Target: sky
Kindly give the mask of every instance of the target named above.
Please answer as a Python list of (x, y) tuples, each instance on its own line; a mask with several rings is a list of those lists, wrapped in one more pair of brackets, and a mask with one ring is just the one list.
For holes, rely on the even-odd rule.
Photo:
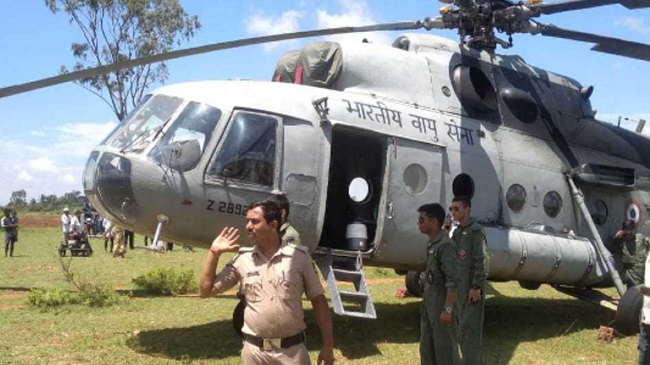
[[(41, 194), (61, 194), (74, 190), (82, 191), (81, 176), (88, 154), (112, 129), (118, 122), (107, 103), (74, 83), (61, 85), (0, 99), (0, 205), (7, 203), (13, 191), (25, 189), (28, 199), (39, 199)], [(430, 0), (373, 1), (359, 0), (228, 0), (180, 0), (188, 14), (198, 15), (203, 27), (191, 41), (182, 43), (183, 48), (254, 36), (313, 29), (422, 19), (435, 16), (443, 4)], [(634, 129), (639, 118), (650, 120), (650, 63), (591, 51), (592, 44), (530, 35), (513, 35), (514, 47), (498, 53), (518, 54), (535, 66), (576, 79), (581, 84), (596, 87), (591, 100), (598, 119), (614, 123), (623, 118), (622, 126)], [(52, 14), (42, 0), (0, 0), (4, 15), (0, 27), (0, 87), (8, 86), (56, 75), (62, 65), (73, 66), (74, 60), (69, 45), (82, 39), (79, 29), (62, 13)], [(311, 40), (303, 40), (248, 47), (189, 57), (168, 62), (170, 76), (165, 84), (210, 79), (270, 79), (277, 59), (285, 51), (297, 48)], [(538, 21), (563, 27), (650, 44), (650, 10), (631, 11), (618, 4), (594, 9), (544, 16)], [(399, 33), (390, 32), (343, 36), (360, 40), (365, 37), (374, 42), (389, 44)], [(454, 30), (434, 30), (432, 34), (458, 39)], [(645, 132), (650, 134), (650, 124)]]

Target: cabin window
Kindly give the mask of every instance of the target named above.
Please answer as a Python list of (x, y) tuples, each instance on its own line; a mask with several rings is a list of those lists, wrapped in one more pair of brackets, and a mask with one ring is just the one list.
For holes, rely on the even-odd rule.
[(214, 130), (222, 114), (220, 110), (211, 106), (195, 102), (190, 102), (183, 110), (172, 126), (167, 131), (159, 133), (163, 136), (154, 148), (150, 151), (149, 157), (158, 163), (180, 171), (188, 171), (194, 169), (198, 163), (205, 149), (205, 147), (210, 141)]
[(594, 202), (591, 211), (592, 211), (591, 216), (595, 224), (600, 225), (604, 225), (608, 218), (608, 208), (606, 204), (603, 200), (599, 199)]
[(545, 212), (549, 217), (554, 218), (558, 216), (562, 208), (562, 199), (559, 193), (555, 191), (549, 191), (545, 196), (543, 201), (543, 205)]
[(213, 163), (208, 172), (210, 176), (226, 180), (232, 180), (261, 185), (272, 186), (274, 181), (276, 153), (276, 133), (278, 121), (275, 117), (251, 112), (236, 112), (233, 118), (225, 139)]
[(454, 196), (465, 196), (471, 199), (474, 194), (474, 183), (472, 178), (468, 174), (462, 173), (455, 177), (452, 183), (452, 189)]
[(522, 185), (516, 184), (512, 184), (508, 189), (506, 195), (506, 201), (510, 209), (515, 212), (520, 212), (526, 204), (526, 200), (527, 194), (525, 189)]
[(415, 163), (409, 165), (405, 170), (403, 174), (403, 179), (407, 192), (412, 195), (416, 195), (422, 193), (425, 189), (427, 185), (428, 179), (426, 171), (422, 165)]

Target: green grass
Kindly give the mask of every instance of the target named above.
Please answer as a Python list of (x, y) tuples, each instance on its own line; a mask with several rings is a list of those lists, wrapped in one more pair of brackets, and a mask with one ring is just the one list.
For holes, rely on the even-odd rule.
[[(157, 254), (142, 250), (128, 251), (126, 259), (114, 258), (103, 251), (103, 241), (92, 240), (95, 253), (91, 258), (72, 258), (72, 271), (92, 282), (110, 284), (122, 294), (131, 293), (130, 297), (119, 304), (108, 308), (66, 307), (62, 310), (45, 312), (27, 305), (27, 291), (32, 288), (70, 288), (62, 273), (56, 250), (60, 234), (58, 229), (23, 229), (13, 258), (0, 257), (0, 364), (238, 364), (240, 344), (232, 328), (230, 318), (237, 301), (231, 294), (223, 297), (203, 300), (193, 296), (171, 297), (152, 297), (135, 290), (131, 279), (155, 268), (166, 267), (183, 270), (192, 269), (197, 276), (206, 251), (182, 252), (178, 245), (172, 253)], [(617, 339), (612, 344), (602, 344), (596, 340), (599, 325), (608, 323), (614, 318), (612, 311), (573, 299), (546, 286), (534, 291), (521, 290), (516, 283), (495, 283), (487, 301), (484, 337), (485, 364), (637, 364), (637, 336)], [(418, 351), (419, 300), (411, 298), (398, 299), (394, 296), (396, 289), (403, 287), (403, 280), (388, 269), (366, 268), (379, 318), (373, 322), (336, 316), (334, 320), (337, 364), (419, 364)], [(314, 364), (318, 353), (320, 339), (309, 303), (305, 301), (310, 353)], [(142, 244), (142, 237), (136, 237), (136, 244)]]

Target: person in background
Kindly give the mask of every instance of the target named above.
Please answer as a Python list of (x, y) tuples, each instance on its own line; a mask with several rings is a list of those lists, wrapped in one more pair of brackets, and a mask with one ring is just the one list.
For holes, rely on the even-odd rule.
[(18, 233), (18, 219), (15, 212), (10, 209), (6, 208), (4, 211), (4, 217), (0, 221), (0, 225), (5, 231), (5, 257), (9, 256), (13, 257), (14, 248), (17, 241)]
[(292, 244), (293, 245), (301, 245), (301, 241), (299, 232), (290, 224), (289, 220), (290, 204), (285, 194), (279, 191), (274, 191), (271, 196), (266, 199), (279, 205), (282, 211), (282, 224), (280, 228), (280, 235), (282, 239), (282, 245)]
[(650, 240), (642, 234), (636, 232), (634, 220), (627, 219), (623, 221), (622, 228), (616, 232), (611, 244), (611, 252), (615, 259), (618, 266), (619, 275), (624, 284), (629, 288), (643, 283), (643, 277), (645, 269), (645, 263), (650, 247)]
[(134, 249), (134, 232), (129, 230), (124, 230), (125, 245), (127, 243), (130, 249)]
[(67, 207), (63, 208), (63, 212), (61, 218), (60, 218), (62, 226), (63, 236), (63, 243), (67, 243), (71, 229), (72, 218), (69, 213), (69, 209), (70, 208)]

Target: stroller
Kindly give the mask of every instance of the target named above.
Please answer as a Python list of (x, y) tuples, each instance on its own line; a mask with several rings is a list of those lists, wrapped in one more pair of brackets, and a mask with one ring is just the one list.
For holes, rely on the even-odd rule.
[(84, 232), (76, 232), (72, 231), (68, 236), (67, 242), (62, 242), (59, 249), (59, 255), (62, 257), (66, 256), (68, 249), (71, 256), (82, 256), (87, 257), (92, 255), (93, 250), (88, 239), (88, 235)]

